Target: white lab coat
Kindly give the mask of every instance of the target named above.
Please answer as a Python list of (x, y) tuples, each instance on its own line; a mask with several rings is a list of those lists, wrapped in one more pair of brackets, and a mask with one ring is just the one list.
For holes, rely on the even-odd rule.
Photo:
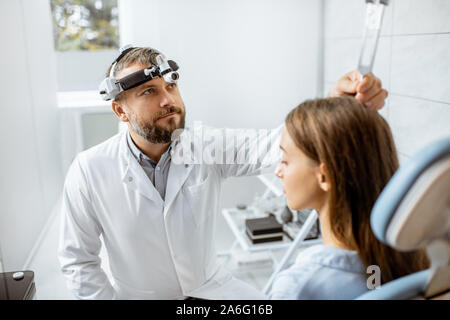
[[(233, 277), (217, 262), (214, 244), (214, 227), (218, 212), (222, 180), (228, 177), (260, 174), (261, 169), (273, 167), (274, 160), (267, 161), (265, 151), (246, 150), (259, 157), (256, 164), (249, 163), (222, 165), (192, 164), (188, 165), (171, 163), (168, 176), (166, 194), (164, 202), (128, 148), (125, 130), (106, 141), (79, 154), (73, 162), (67, 174), (63, 194), (60, 240), (58, 255), (63, 273), (67, 279), (69, 287), (78, 299), (174, 299), (190, 296), (208, 299), (264, 299), (264, 295), (252, 287)], [(113, 279), (109, 280), (102, 268), (99, 254), (101, 247), (100, 235), (102, 234), (108, 255)], [(279, 148), (280, 126), (266, 138), (278, 141), (270, 148)], [(237, 139), (236, 150), (244, 150), (248, 145)], [(176, 153), (183, 143), (176, 143), (172, 149)], [(238, 132), (227, 129), (227, 137)], [(178, 141), (183, 142), (185, 134), (181, 134)], [(213, 129), (203, 127), (204, 133)]]

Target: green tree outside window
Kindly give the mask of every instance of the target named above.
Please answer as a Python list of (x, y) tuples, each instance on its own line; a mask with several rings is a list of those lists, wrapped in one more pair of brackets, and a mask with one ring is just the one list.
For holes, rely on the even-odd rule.
[(117, 0), (51, 0), (51, 6), (53, 19), (55, 47), (56, 51), (87, 50), (116, 49), (119, 47), (118, 25), (118, 13)]

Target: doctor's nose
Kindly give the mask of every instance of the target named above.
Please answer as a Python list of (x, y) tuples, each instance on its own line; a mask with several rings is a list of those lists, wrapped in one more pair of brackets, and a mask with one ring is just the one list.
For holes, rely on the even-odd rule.
[(165, 107), (172, 106), (175, 104), (175, 100), (174, 97), (167, 91), (165, 89), (161, 95), (160, 107), (163, 108)]

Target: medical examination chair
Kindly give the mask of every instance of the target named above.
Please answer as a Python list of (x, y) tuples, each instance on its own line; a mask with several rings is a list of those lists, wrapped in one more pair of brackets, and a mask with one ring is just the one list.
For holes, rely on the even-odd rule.
[(414, 156), (397, 171), (384, 189), (373, 208), (371, 216), (371, 226), (377, 238), (384, 243), (400, 251), (410, 251), (425, 248), (431, 263), (430, 268), (389, 282), (358, 297), (359, 300), (398, 299), (441, 299), (450, 300), (450, 153), (450, 137), (431, 143)]

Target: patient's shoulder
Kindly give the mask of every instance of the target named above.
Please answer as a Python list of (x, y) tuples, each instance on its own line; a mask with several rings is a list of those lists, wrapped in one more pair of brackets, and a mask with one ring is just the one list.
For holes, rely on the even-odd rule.
[(327, 245), (319, 244), (305, 249), (298, 254), (295, 264), (300, 266), (314, 264), (335, 269), (339, 269), (344, 271), (358, 273), (365, 273), (365, 268), (357, 252), (352, 250), (348, 250), (329, 246)]
[(306, 249), (300, 252), (294, 264), (289, 268), (279, 273), (274, 282), (272, 290), (269, 296), (273, 299), (351, 299), (355, 298), (367, 290), (365, 269), (359, 257), (355, 251), (345, 250), (322, 245), (318, 245)]

